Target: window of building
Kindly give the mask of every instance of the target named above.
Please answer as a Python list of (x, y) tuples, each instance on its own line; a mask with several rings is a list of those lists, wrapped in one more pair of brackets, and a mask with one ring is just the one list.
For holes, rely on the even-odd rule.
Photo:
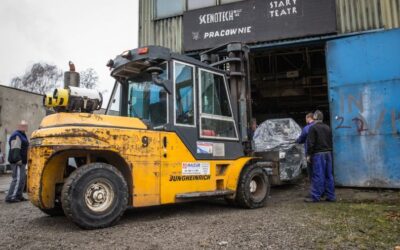
[(240, 1), (244, 1), (242, 0), (187, 0), (155, 0), (155, 19), (159, 19), (177, 16), (182, 15), (184, 11), (198, 9), (213, 6), (231, 3)]
[(244, 1), (242, 0), (220, 0), (220, 4), (226, 4), (240, 1)]
[(199, 70), (200, 80), (200, 97), (201, 103), (200, 136), (204, 138), (236, 139), (237, 139), (237, 133), (235, 124), (232, 113), (230, 101), (227, 90), (226, 84), (223, 75), (213, 72), (201, 69)]
[(185, 11), (185, 4), (186, 0), (156, 0), (156, 7), (155, 11), (156, 17), (157, 19), (170, 17), (180, 15)]
[(203, 8), (207, 7), (214, 6), (218, 3), (217, 2), (216, 0), (200, 0), (202, 1), (196, 0), (187, 0), (188, 11), (189, 10), (191, 10)]
[(196, 112), (195, 114), (194, 74), (194, 67), (188, 64), (183, 63), (174, 61), (174, 96), (175, 124), (179, 125), (188, 126), (195, 126), (195, 120)]

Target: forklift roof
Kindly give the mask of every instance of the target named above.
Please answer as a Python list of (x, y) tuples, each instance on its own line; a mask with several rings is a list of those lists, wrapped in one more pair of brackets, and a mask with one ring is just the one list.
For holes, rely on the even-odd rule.
[(218, 69), (191, 57), (172, 52), (168, 48), (157, 46), (148, 46), (126, 51), (119, 55), (113, 60), (110, 60), (107, 65), (112, 69), (111, 75), (115, 77), (122, 77), (126, 78), (139, 74), (149, 67), (155, 66), (165, 61), (176, 60), (188, 63), (205, 68), (222, 73), (226, 73)]

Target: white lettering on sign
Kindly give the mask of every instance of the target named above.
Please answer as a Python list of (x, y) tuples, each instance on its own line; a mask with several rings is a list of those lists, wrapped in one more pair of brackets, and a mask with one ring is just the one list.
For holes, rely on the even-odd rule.
[(208, 24), (225, 22), (234, 21), (235, 17), (239, 17), (241, 12), (242, 12), (242, 9), (239, 9), (235, 10), (223, 11), (210, 14), (204, 14), (199, 16), (199, 23), (200, 25), (204, 24)]
[(210, 163), (208, 162), (183, 162), (182, 165), (182, 175), (210, 175)]
[(269, 14), (268, 14), (270, 18), (275, 18), (285, 16), (295, 15), (298, 14), (298, 10), (297, 6), (298, 2), (297, 0), (282, 0), (278, 1), (271, 1), (269, 4)]
[(242, 34), (247, 34), (252, 32), (252, 26), (248, 26), (246, 27), (236, 28), (226, 29), (222, 30), (205, 32), (203, 38), (205, 39), (221, 37), (237, 35)]

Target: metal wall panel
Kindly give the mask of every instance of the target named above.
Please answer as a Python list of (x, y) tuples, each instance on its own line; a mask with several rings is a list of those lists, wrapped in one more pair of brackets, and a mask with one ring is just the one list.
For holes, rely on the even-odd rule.
[(400, 90), (400, 28), (388, 31), (384, 31), (346, 38), (334, 40), (327, 43), (327, 63), (329, 95), (334, 148), (334, 168), (336, 184), (344, 186), (369, 187), (400, 188), (400, 104), (399, 100)]
[(400, 0), (337, 0), (338, 29), (339, 33), (346, 33), (383, 28), (388, 29), (396, 28), (400, 27)]
[(382, 17), (385, 28), (389, 29), (393, 28), (397, 28), (400, 27), (400, 0), (382, 0), (381, 3)]
[(139, 46), (150, 45), (158, 45), (167, 47), (171, 49), (175, 52), (182, 52), (182, 16), (175, 17), (156, 20), (154, 20), (154, 0), (140, 0), (139, 5)]

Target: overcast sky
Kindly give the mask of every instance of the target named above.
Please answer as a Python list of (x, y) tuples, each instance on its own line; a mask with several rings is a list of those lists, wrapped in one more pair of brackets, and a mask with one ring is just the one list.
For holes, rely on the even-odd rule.
[(13, 77), (21, 75), (35, 62), (46, 62), (55, 64), (65, 71), (68, 70), (68, 61), (73, 61), (78, 71), (93, 67), (98, 74), (100, 90), (107, 90), (111, 92), (113, 81), (109, 74), (109, 70), (105, 65), (107, 61), (123, 51), (137, 47), (138, 25), (138, 0), (66, 0), (0, 0), (0, 84), (8, 85)]

